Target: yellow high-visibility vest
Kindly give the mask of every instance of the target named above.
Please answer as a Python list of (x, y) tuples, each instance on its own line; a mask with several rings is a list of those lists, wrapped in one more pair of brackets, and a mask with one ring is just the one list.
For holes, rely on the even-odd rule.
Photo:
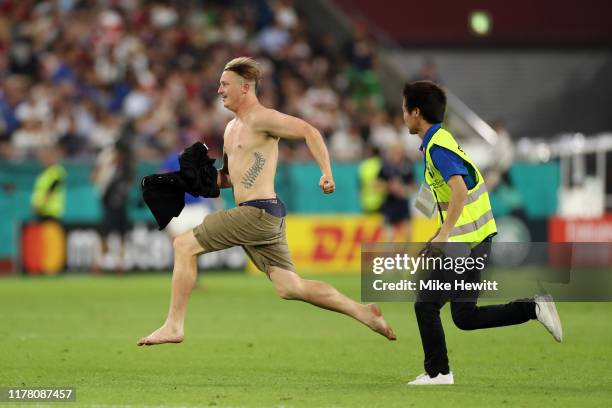
[[(39, 215), (51, 217), (59, 219), (63, 216), (65, 203), (65, 183), (66, 173), (63, 167), (59, 163), (46, 168), (36, 179), (31, 201), (32, 206), (36, 209)], [(60, 183), (53, 191), (49, 192), (50, 188), (56, 182)]]
[(375, 212), (380, 208), (385, 198), (385, 191), (379, 191), (376, 187), (376, 183), (382, 164), (381, 158), (373, 157), (363, 161), (359, 166), (358, 170), (361, 193), (360, 192), (361, 198), (362, 210), (365, 212)]
[(464, 162), (469, 174), (475, 182), (473, 188), (469, 189), (466, 202), (460, 216), (449, 235), (449, 242), (466, 242), (472, 244), (478, 244), (488, 237), (495, 234), (497, 230), (484, 180), (478, 169), (465, 152), (463, 152), (451, 134), (447, 130), (440, 128), (432, 136), (426, 148), (425, 155), (426, 168), (425, 173), (425, 179), (432, 191), (436, 200), (438, 209), (438, 221), (440, 226), (445, 221), (447, 212), (452, 193), (450, 188), (432, 161), (430, 151), (433, 146), (439, 146), (445, 148), (458, 155)]

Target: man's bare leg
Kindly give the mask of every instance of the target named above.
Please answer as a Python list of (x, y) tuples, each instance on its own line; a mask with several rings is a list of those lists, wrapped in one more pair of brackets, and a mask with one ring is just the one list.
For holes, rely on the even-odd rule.
[(345, 314), (354, 318), (390, 340), (395, 340), (396, 337), (392, 329), (383, 317), (379, 307), (375, 304), (369, 304), (365, 305), (356, 302), (337, 291), (333, 286), (323, 282), (303, 279), (294, 272), (277, 267), (269, 267), (269, 276), (280, 296), (285, 299), (296, 300), (300, 300), (328, 310), (334, 311)]
[(170, 307), (165, 323), (158, 329), (148, 336), (141, 339), (137, 342), (137, 345), (153, 345), (165, 343), (179, 343), (183, 341), (184, 337), (184, 322), (187, 303), (195, 282), (197, 275), (197, 261), (196, 254), (203, 250), (194, 236), (192, 231), (188, 231), (174, 238), (174, 267), (172, 281), (172, 291)]

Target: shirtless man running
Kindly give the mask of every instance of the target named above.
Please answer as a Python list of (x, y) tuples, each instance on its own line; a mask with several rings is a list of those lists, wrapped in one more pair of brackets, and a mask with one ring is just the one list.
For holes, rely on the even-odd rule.
[(262, 106), (255, 93), (260, 75), (258, 63), (251, 58), (241, 57), (228, 62), (221, 76), (218, 92), (225, 107), (236, 114), (226, 127), (224, 137), (223, 167), (218, 173), (219, 188), (232, 188), (237, 207), (208, 215), (200, 225), (176, 238), (174, 242), (174, 263), (171, 302), (165, 323), (150, 335), (139, 340), (137, 345), (151, 345), (182, 342), (184, 338), (184, 322), (187, 302), (196, 278), (196, 255), (241, 245), (258, 269), (267, 274), (281, 298), (307, 302), (322, 308), (342, 313), (354, 318), (390, 340), (396, 340), (394, 332), (383, 317), (378, 306), (374, 304), (363, 305), (348, 298), (326, 283), (303, 279), (296, 273), (286, 241), (285, 228), (285, 206), (275, 195), (274, 180), (278, 158), (278, 138), (304, 140), (322, 171), (319, 185), (324, 194), (334, 193), (335, 188), (328, 152), (321, 134), (305, 121)]

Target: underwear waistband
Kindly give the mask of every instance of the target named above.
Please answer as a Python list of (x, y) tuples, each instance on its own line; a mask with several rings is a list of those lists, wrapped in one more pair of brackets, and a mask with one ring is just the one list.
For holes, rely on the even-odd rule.
[(283, 202), (280, 199), (276, 198), (274, 199), (261, 199), (246, 201), (239, 204), (239, 206), (250, 206), (261, 209), (265, 210), (269, 214), (278, 217), (284, 217), (287, 213), (286, 208)]

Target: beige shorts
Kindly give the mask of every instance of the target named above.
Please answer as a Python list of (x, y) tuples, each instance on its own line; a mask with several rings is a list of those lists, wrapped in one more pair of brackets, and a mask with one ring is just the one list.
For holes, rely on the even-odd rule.
[(285, 226), (285, 219), (268, 214), (265, 210), (246, 205), (237, 207), (227, 210), (217, 211), (208, 215), (201, 224), (193, 229), (194, 235), (203, 249), (201, 254), (220, 250), (236, 246), (242, 246), (246, 253), (258, 269), (267, 273), (270, 266), (276, 266), (288, 270), (295, 271), (286, 239)]

